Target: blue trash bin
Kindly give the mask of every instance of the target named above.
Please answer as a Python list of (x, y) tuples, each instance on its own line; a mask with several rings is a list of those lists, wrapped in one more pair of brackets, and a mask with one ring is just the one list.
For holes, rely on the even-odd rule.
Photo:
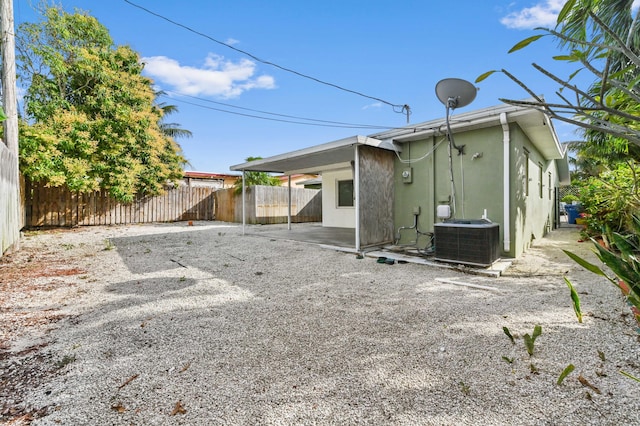
[(571, 224), (576, 224), (576, 220), (579, 216), (579, 206), (577, 205), (569, 204), (565, 206), (565, 209), (567, 213), (568, 219), (568, 223)]

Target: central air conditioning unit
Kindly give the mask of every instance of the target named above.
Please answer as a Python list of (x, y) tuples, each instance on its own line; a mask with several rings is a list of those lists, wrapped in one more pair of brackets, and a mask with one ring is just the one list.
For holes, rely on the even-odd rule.
[(499, 231), (499, 224), (482, 220), (472, 220), (457, 219), (434, 224), (435, 248), (435, 254), (434, 259), (439, 261), (485, 267), (489, 266), (499, 259), (500, 254)]

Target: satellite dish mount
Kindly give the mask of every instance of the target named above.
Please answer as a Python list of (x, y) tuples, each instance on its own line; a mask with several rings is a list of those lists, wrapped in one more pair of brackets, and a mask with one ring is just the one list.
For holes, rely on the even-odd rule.
[(463, 155), (465, 145), (457, 146), (454, 141), (450, 126), (450, 111), (456, 108), (464, 107), (472, 102), (475, 98), (478, 90), (468, 81), (456, 78), (449, 78), (441, 80), (437, 83), (435, 88), (437, 97), (446, 107), (446, 116), (447, 134), (449, 141), (454, 148), (458, 150), (458, 155)]

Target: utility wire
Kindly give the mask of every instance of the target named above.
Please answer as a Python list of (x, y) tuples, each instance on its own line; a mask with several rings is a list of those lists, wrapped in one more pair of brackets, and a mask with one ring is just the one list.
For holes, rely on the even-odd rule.
[(406, 113), (408, 123), (411, 112), (408, 104), (395, 104), (376, 97), (370, 96), (357, 91), (353, 90), (328, 82), (277, 64), (257, 57), (248, 52), (216, 39), (206, 34), (150, 10), (129, 0), (123, 0), (128, 4), (166, 21), (172, 24), (180, 27), (188, 31), (208, 39), (216, 43), (243, 54), (261, 63), (275, 67), (282, 70), (310, 80), (354, 94), (383, 103), (392, 107), (395, 113)]
[[(391, 129), (395, 127), (366, 124), (359, 124), (317, 119), (295, 116), (259, 110), (234, 105), (215, 101), (169, 90), (163, 90), (163, 92), (193, 99), (200, 101), (237, 109), (263, 114), (299, 120), (336, 125), (335, 127), (341, 127), (369, 129)], [(173, 100), (182, 101), (179, 99), (166, 96), (163, 95), (163, 97)], [(207, 108), (203, 106), (192, 102), (191, 105), (201, 106)], [(218, 110), (222, 112), (226, 110)]]
[(298, 117), (288, 116), (280, 114), (268, 113), (267, 114), (279, 115), (279, 116), (295, 118), (302, 120), (316, 121), (314, 122), (307, 122), (282, 119), (266, 117), (250, 114), (232, 111), (200, 104), (180, 99), (172, 98), (169, 99), (191, 105), (206, 109), (237, 115), (264, 120), (288, 123), (314, 126), (321, 127), (350, 128), (357, 129), (357, 128), (376, 129), (384, 130), (393, 129), (389, 127), (368, 125), (348, 124), (349, 123), (336, 124), (340, 122), (334, 122), (319, 120), (309, 119)]

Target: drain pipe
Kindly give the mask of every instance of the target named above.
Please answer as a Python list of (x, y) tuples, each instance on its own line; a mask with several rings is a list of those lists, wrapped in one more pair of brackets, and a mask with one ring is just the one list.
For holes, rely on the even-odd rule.
[(359, 180), (360, 176), (359, 163), (359, 146), (356, 142), (355, 146), (354, 153), (355, 158), (353, 171), (354, 177), (353, 181), (354, 183), (355, 205), (355, 249), (357, 253), (360, 253), (361, 248), (360, 245), (360, 184)]
[(503, 131), (503, 225), (503, 248), (504, 252), (510, 252), (510, 230), (511, 226), (510, 211), (510, 131), (506, 113), (500, 113), (500, 121)]
[(292, 194), (291, 179), (291, 175), (288, 175), (288, 214), (287, 218), (288, 222), (288, 230), (291, 230), (292, 216)]
[(245, 199), (246, 197), (245, 192), (246, 194), (245, 187), (245, 178), (246, 172), (243, 168), (242, 175), (242, 235), (245, 235), (245, 225), (246, 221), (245, 208)]

